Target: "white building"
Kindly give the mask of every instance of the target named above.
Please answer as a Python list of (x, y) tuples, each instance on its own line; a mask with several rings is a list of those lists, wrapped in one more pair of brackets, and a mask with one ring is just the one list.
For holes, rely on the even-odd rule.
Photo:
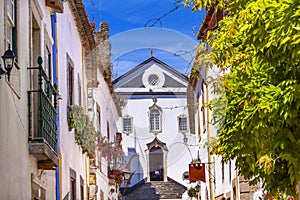
[(196, 147), (191, 145), (196, 145), (196, 138), (194, 134), (190, 132), (188, 117), (188, 107), (186, 97), (186, 90), (188, 83), (188, 78), (171, 67), (151, 55), (151, 57), (114, 81), (113, 82), (116, 93), (120, 96), (120, 103), (122, 106), (122, 119), (118, 122), (120, 129), (123, 134), (123, 144), (124, 158), (127, 167), (133, 175), (130, 181), (126, 187), (131, 187), (144, 181), (146, 182), (159, 181), (166, 182), (171, 179), (182, 185), (187, 186), (187, 181), (183, 180), (183, 173), (188, 171), (188, 165), (196, 155), (197, 152), (190, 150)]
[[(101, 144), (100, 138), (104, 138), (105, 138), (105, 142), (111, 143), (115, 143), (118, 130), (117, 123), (118, 120), (121, 115), (121, 111), (115, 94), (112, 87), (111, 80), (111, 69), (110, 54), (109, 31), (108, 23), (101, 23), (99, 32), (96, 32), (96, 49), (95, 53), (99, 56), (99, 63), (97, 63), (98, 67), (96, 72), (98, 85), (94, 88), (89, 88), (88, 93), (88, 104), (89, 116), (93, 121), (96, 128), (100, 135), (98, 143)], [(92, 166), (90, 166), (90, 176), (93, 181), (93, 185), (91, 182), (90, 191), (90, 199), (97, 199), (99, 200), (106, 199), (117, 200), (119, 191), (115, 183), (109, 180), (108, 175), (110, 164), (102, 155), (101, 151), (97, 149), (95, 158)]]
[(91, 51), (91, 49), (95, 48), (95, 42), (93, 38), (93, 33), (81, 1), (68, 1), (64, 3), (64, 14), (57, 14), (57, 32), (58, 42), (57, 46), (58, 58), (58, 88), (61, 99), (59, 105), (59, 155), (60, 161), (59, 165), (60, 171), (60, 187), (62, 199), (87, 199), (88, 195), (87, 189), (89, 184), (89, 178), (88, 174), (89, 166), (89, 159), (87, 153), (86, 154), (76, 138), (76, 128), (71, 129), (68, 125), (68, 106), (77, 105), (83, 108), (85, 114), (87, 111), (87, 87), (88, 83), (86, 73), (88, 72), (85, 63), (85, 54)]
[[(102, 77), (101, 65), (97, 62), (98, 57), (96, 47), (94, 30), (88, 20), (82, 1), (42, 0), (0, 0), (1, 13), (0, 28), (0, 55), (13, 51), (15, 55), (15, 63), (10, 73), (6, 73), (8, 69), (1, 62), (0, 97), (0, 105), (2, 109), (0, 116), (1, 139), (0, 144), (0, 174), (3, 180), (0, 184), (0, 200), (31, 199), (90, 199), (90, 160), (83, 145), (79, 145), (75, 139), (76, 130), (68, 127), (68, 106), (77, 105), (82, 107), (85, 115), (89, 115), (93, 125), (104, 135), (109, 134), (112, 142), (117, 131), (116, 122), (120, 114), (116, 97), (111, 89)], [(101, 177), (97, 182), (99, 191), (97, 199), (116, 199), (117, 193), (109, 194), (111, 189), (108, 183), (107, 172), (103, 167), (103, 172), (98, 171)], [(101, 125), (97, 124), (97, 107), (101, 109)], [(108, 54), (105, 48), (100, 51)], [(95, 136), (95, 147), (97, 141)]]
[[(201, 199), (211, 199), (212, 190), (215, 199), (236, 199), (236, 192), (238, 187), (234, 160), (232, 160), (227, 163), (221, 164), (221, 157), (214, 155), (210, 155), (211, 159), (209, 160), (207, 145), (212, 140), (217, 137), (217, 131), (212, 119), (212, 113), (207, 106), (210, 101), (215, 98), (212, 85), (206, 85), (210, 83), (204, 80), (208, 77), (217, 77), (219, 72), (217, 68), (208, 68), (207, 72), (205, 66), (198, 66), (194, 65), (190, 79), (187, 92), (188, 102), (187, 103), (197, 105), (193, 107), (189, 107), (189, 113), (190, 125), (195, 133), (197, 133), (199, 140), (199, 146), (201, 147), (200, 156), (202, 162), (207, 163), (206, 170), (206, 182), (200, 182), (200, 193)], [(210, 164), (212, 168), (208, 168)], [(210, 178), (212, 183), (209, 183)]]
[[(207, 145), (205, 148), (204, 144), (208, 144), (215, 138), (217, 137), (217, 130), (212, 119), (212, 111), (207, 105), (215, 98), (216, 98), (212, 82), (212, 79), (219, 77), (224, 73), (217, 66), (208, 66), (208, 58), (202, 57), (202, 54), (197, 54), (193, 68), (191, 71), (187, 93), (188, 97), (188, 103), (197, 105), (195, 108), (190, 107), (189, 112), (190, 125), (197, 134), (199, 139), (201, 139), (200, 144), (203, 147), (200, 155), (202, 162), (208, 162), (212, 167), (207, 169), (206, 178), (206, 182), (201, 182), (199, 196), (203, 199), (214, 199), (218, 200), (225, 199), (251, 199), (255, 196), (259, 196), (261, 193), (261, 188), (257, 185), (250, 187), (248, 181), (239, 176), (237, 171), (235, 169), (235, 161), (231, 160), (227, 163), (221, 163), (222, 158), (216, 155), (210, 155), (210, 160), (209, 158)], [(216, 10), (214, 4), (208, 8), (205, 19), (204, 19), (197, 35), (197, 39), (205, 42), (207, 32), (212, 30), (224, 16), (223, 10)], [(210, 47), (207, 45), (207, 51), (211, 51)], [(196, 60), (200, 58), (204, 60)]]
[[(56, 42), (51, 32), (55, 30), (53, 19), (55, 12), (63, 12), (62, 2), (58, 0), (51, 4), (49, 0), (0, 0), (0, 5), (1, 9), (0, 16), (0, 54), (3, 55), (4, 51), (10, 48), (14, 53), (16, 57), (10, 76), (4, 75), (2, 70), (0, 84), (1, 91), (0, 96), (0, 103), (2, 110), (0, 116), (1, 139), (0, 142), (0, 174), (2, 178), (0, 185), (0, 199), (6, 200), (21, 199), (55, 199), (56, 195), (56, 174), (55, 167), (59, 165), (56, 150), (55, 90), (51, 85), (55, 84), (55, 75), (53, 73), (55, 58), (51, 56), (53, 47)], [(45, 60), (40, 66), (37, 62), (38, 56), (42, 56), (39, 61)], [(1, 67), (5, 69), (4, 65), (1, 62)]]

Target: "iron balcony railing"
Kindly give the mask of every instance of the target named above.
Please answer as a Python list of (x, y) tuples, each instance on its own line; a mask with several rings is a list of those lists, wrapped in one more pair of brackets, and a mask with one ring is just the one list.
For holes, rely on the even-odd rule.
[[(53, 151), (55, 151), (57, 142), (56, 135), (57, 126), (56, 121), (57, 111), (56, 113), (57, 97), (57, 92), (56, 88), (52, 85), (51, 81), (47, 76), (42, 66), (42, 61), (43, 63), (41, 56), (38, 59), (38, 67), (32, 67), (27, 69), (34, 70), (39, 70), (37, 75), (38, 79), (38, 84), (37, 89), (28, 91), (28, 107), (29, 129), (29, 141), (33, 142), (42, 143), (46, 143), (50, 146)], [(33, 72), (33, 77), (37, 77), (36, 76)]]

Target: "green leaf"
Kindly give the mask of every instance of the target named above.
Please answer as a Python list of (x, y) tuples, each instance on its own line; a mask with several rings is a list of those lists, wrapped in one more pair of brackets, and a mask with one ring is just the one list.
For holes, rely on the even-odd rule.
[[(195, 64), (208, 62), (207, 59), (220, 69), (220, 74), (227, 74), (213, 79), (212, 84), (223, 85), (223, 90), (216, 90), (217, 97), (212, 104), (212, 115), (218, 130), (218, 138), (216, 143), (215, 152), (225, 160), (236, 158), (236, 166), (240, 174), (250, 178), (255, 177), (254, 181), (262, 182), (267, 190), (271, 193), (293, 194), (294, 190), (293, 180), (299, 181), (300, 164), (299, 135), (300, 125), (299, 121), (300, 111), (300, 69), (299, 65), (300, 61), (300, 25), (299, 21), (300, 13), (300, 0), (250, 0), (229, 0), (226, 8), (230, 17), (225, 17), (219, 24), (217, 29), (213, 30), (207, 40), (213, 50), (210, 54), (210, 58), (201, 57)], [(265, 161), (258, 164), (257, 160), (265, 155), (269, 156)], [(195, 4), (201, 1), (194, 1)]]
[(286, 37), (281, 41), (280, 45), (283, 45), (284, 44), (291, 39), (291, 38), (287, 36), (288, 37)]

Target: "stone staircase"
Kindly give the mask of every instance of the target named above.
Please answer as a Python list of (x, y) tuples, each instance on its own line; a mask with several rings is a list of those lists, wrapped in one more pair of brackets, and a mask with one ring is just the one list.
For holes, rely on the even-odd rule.
[(175, 200), (181, 200), (182, 194), (186, 191), (186, 187), (185, 187), (173, 180), (169, 178), (167, 182), (159, 181), (144, 182), (141, 184), (137, 184), (139, 185), (128, 190), (128, 191), (124, 197), (125, 200), (158, 200), (162, 199)]

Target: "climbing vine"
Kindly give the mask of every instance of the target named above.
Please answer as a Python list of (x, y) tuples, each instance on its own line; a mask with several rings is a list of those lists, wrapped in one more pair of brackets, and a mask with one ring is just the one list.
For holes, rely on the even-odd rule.
[(300, 60), (300, 11), (300, 0), (229, 0), (225, 1), (205, 0), (187, 0), (186, 3), (192, 3), (194, 10), (217, 4), (217, 8), (224, 9), (227, 14), (214, 30), (208, 33), (207, 41), (212, 49), (211, 57), (217, 67), (227, 72), (221, 79), (224, 87), (222, 103), (213, 106), (212, 111), (217, 111), (216, 119), (222, 122), (219, 128), (218, 141), (214, 148), (214, 152), (223, 158), (224, 163), (231, 159), (236, 159), (236, 170), (247, 179), (252, 179), (253, 184), (260, 182), (270, 195), (275, 197), (278, 193), (288, 195), (298, 196), (298, 182), (300, 178), (300, 134), (300, 111), (300, 70), (299, 66)]
[(95, 153), (96, 148), (97, 144), (97, 139), (100, 134), (96, 131), (88, 116), (84, 113), (84, 109), (81, 106), (77, 105), (72, 105), (68, 107), (68, 124), (69, 130), (75, 129), (75, 139), (76, 143), (82, 147), (83, 152), (87, 152), (89, 156), (90, 155), (94, 155)]

